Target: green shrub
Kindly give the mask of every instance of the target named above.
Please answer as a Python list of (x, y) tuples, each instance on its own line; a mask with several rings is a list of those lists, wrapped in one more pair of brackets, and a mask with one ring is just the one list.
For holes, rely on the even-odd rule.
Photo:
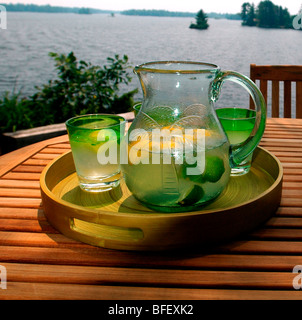
[(34, 127), (28, 115), (27, 102), (24, 98), (23, 101), (20, 97), (20, 93), (12, 93), (6, 92), (3, 97), (0, 101), (0, 132), (12, 132), (18, 129), (22, 129)]
[(128, 85), (131, 79), (127, 70), (130, 66), (128, 64), (128, 58), (125, 54), (122, 59), (117, 55), (113, 58), (107, 58), (108, 64), (102, 67), (93, 65), (84, 61), (78, 61), (73, 52), (67, 54), (48, 53), (54, 60), (58, 75), (57, 80), (51, 80), (46, 84), (41, 87), (36, 87), (37, 92), (28, 98), (20, 99), (20, 94), (13, 94), (10, 96), (7, 92), (2, 101), (0, 98), (0, 127), (2, 132), (7, 131), (13, 131), (21, 129), (51, 124), (64, 122), (69, 118), (77, 115), (91, 113), (120, 113), (130, 111), (133, 105), (133, 97), (137, 89), (123, 94), (119, 96), (118, 93), (121, 84)]

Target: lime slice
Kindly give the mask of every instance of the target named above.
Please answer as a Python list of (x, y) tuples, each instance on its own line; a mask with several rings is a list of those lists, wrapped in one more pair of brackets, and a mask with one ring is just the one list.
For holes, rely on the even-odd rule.
[(179, 199), (178, 204), (182, 206), (187, 206), (196, 204), (203, 196), (204, 194), (204, 190), (198, 185), (194, 185)]
[(191, 166), (189, 165), (183, 165), (182, 168), (181, 173), (182, 177), (186, 180), (189, 180), (198, 184), (205, 183), (206, 181), (214, 183), (219, 181), (225, 171), (224, 163), (222, 159), (220, 157), (214, 156), (207, 156), (206, 159), (205, 172), (201, 175), (188, 175), (187, 172), (187, 168), (191, 168), (189, 167), (195, 168), (196, 164)]
[(203, 175), (203, 178), (208, 181), (211, 182), (215, 183), (215, 182), (219, 181), (225, 171), (224, 163), (222, 159), (220, 157), (214, 156), (210, 156), (206, 157), (206, 162), (205, 171)]

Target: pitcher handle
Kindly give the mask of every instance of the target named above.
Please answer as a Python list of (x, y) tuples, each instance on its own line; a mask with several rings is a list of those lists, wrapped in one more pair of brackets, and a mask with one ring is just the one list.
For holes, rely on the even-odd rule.
[(231, 71), (220, 71), (213, 82), (212, 87), (212, 99), (214, 102), (218, 100), (220, 92), (221, 86), (226, 79), (239, 84), (242, 86), (248, 91), (252, 98), (256, 107), (256, 118), (254, 128), (249, 137), (243, 142), (235, 145), (231, 145), (230, 163), (231, 167), (235, 167), (239, 165), (243, 161), (253, 152), (258, 145), (263, 135), (265, 129), (266, 119), (266, 106), (264, 98), (261, 92), (255, 83), (247, 77), (239, 73)]

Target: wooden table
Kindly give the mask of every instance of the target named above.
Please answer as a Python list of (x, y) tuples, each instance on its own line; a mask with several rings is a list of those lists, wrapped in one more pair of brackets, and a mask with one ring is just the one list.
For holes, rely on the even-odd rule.
[(192, 299), (302, 299), (302, 291), (294, 289), (293, 282), (299, 274), (292, 273), (295, 265), (302, 265), (302, 120), (292, 119), (268, 119), (266, 131), (261, 143), (263, 147), (275, 154), (282, 162), (284, 169), (284, 179), (281, 205), (274, 217), (255, 231), (240, 238), (211, 249), (182, 253), (144, 253), (116, 251), (95, 247), (72, 240), (62, 235), (49, 225), (42, 211), (39, 184), (40, 174), (47, 163), (70, 149), (67, 136), (58, 137), (29, 146), (0, 157), (0, 265), (5, 267), (7, 272), (7, 289), (0, 289), (0, 299), (98, 299), (102, 300), (121, 299)]

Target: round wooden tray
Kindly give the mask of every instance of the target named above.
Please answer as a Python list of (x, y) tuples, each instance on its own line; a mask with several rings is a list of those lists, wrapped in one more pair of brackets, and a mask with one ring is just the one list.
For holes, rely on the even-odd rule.
[(155, 212), (147, 208), (134, 198), (122, 179), (120, 187), (105, 193), (90, 193), (83, 191), (79, 187), (71, 152), (66, 153), (53, 161), (44, 169), (40, 180), (43, 205), (46, 217), (55, 228), (68, 237), (93, 245), (112, 249), (135, 250), (167, 250), (179, 248), (208, 245), (227, 240), (251, 230), (264, 222), (274, 214), (280, 203), (282, 187), (283, 169), (278, 159), (263, 148), (257, 148), (254, 153), (254, 157), (251, 171), (246, 175), (239, 177), (231, 177), (229, 184), (221, 195), (215, 201), (198, 211), (170, 214)]

